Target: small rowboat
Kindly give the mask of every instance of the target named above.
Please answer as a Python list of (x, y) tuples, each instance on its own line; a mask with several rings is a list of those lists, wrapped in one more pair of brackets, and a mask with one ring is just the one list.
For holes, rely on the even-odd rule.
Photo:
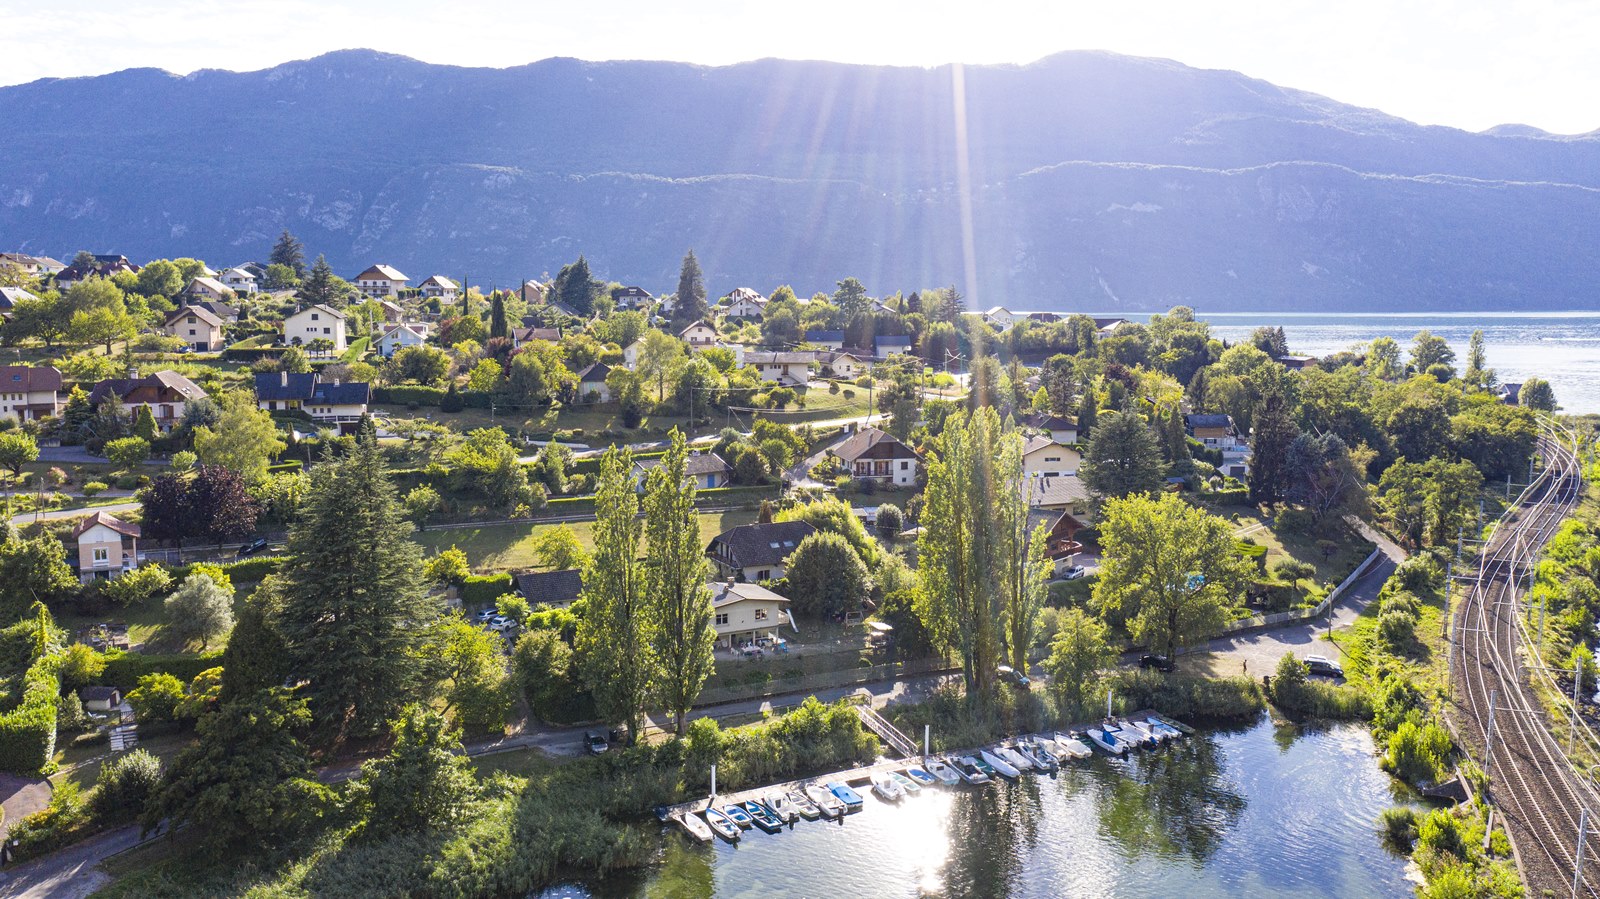
[(739, 827), (742, 829), (748, 829), (753, 825), (753, 820), (743, 807), (737, 804), (734, 804), (723, 807), (721, 811)]
[(831, 819), (840, 817), (846, 813), (846, 807), (831, 791), (812, 783), (804, 788), (804, 795), (815, 804), (823, 817)]
[(921, 792), (921, 785), (899, 772), (891, 772), (889, 776), (902, 790), (907, 795), (915, 795)]
[(1020, 770), (1000, 754), (1000, 751), (991, 751), (986, 749), (980, 751), (980, 758), (994, 771), (1000, 775), (1010, 779), (1015, 779), (1020, 776)]
[(706, 808), (704, 813), (707, 823), (715, 833), (730, 842), (737, 842), (740, 837), (740, 828), (730, 817), (720, 810), (715, 808)]
[(761, 802), (752, 800), (744, 803), (744, 809), (757, 827), (769, 833), (779, 833), (782, 829), (782, 824), (776, 816)]
[(818, 805), (798, 790), (789, 790), (786, 796), (789, 802), (793, 806), (800, 816), (808, 820), (816, 820), (820, 818), (822, 813)]
[(713, 832), (707, 822), (691, 812), (683, 812), (673, 818), (691, 837), (700, 842), (710, 842), (713, 838)]
[(963, 778), (952, 766), (941, 759), (930, 759), (927, 764), (927, 772), (945, 786), (954, 786), (962, 782)]
[(920, 786), (934, 786), (939, 780), (926, 770), (917, 766), (913, 766), (906, 769), (905, 776), (916, 783)]

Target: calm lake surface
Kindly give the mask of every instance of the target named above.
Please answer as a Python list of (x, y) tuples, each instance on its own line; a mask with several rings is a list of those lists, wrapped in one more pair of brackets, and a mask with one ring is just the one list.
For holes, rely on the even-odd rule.
[(1410, 338), (1418, 331), (1427, 330), (1446, 339), (1457, 352), (1458, 366), (1464, 364), (1469, 337), (1474, 329), (1484, 330), (1489, 365), (1504, 383), (1520, 383), (1535, 375), (1551, 382), (1562, 410), (1576, 414), (1600, 413), (1600, 312), (1325, 314), (1299, 313), (1208, 313), (1200, 310), (1196, 316), (1211, 323), (1213, 335), (1231, 341), (1244, 340), (1257, 325), (1282, 325), (1294, 353), (1320, 356), (1351, 348), (1380, 336), (1393, 337), (1407, 350)]
[(750, 830), (739, 844), (694, 845), (675, 829), (664, 832), (661, 863), (645, 874), (593, 884), (567, 885), (543, 893), (544, 899), (670, 897), (946, 897), (1406, 897), (1413, 893), (1404, 876), (1405, 861), (1382, 847), (1374, 822), (1382, 808), (1407, 800), (1376, 764), (1367, 730), (1354, 724), (1312, 729), (1275, 726), (1265, 718), (1247, 729), (1211, 732), (1123, 761), (1100, 756), (1071, 765), (1055, 778), (1028, 774), (1018, 783), (952, 790), (928, 789), (897, 807), (867, 796), (864, 810), (841, 825), (806, 821), (776, 836)]

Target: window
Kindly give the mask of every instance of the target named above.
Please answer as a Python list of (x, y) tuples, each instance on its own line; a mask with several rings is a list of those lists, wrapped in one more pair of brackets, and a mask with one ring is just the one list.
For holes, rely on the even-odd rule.
[(315, 321), (319, 319), (319, 313), (311, 313), (311, 320)]
[(754, 612), (754, 619), (757, 621), (763, 621), (768, 619), (768, 610), (764, 609), (756, 609)]
[(771, 579), (771, 571), (763, 568), (762, 570), (758, 570), (756, 579), (759, 581), (762, 580), (767, 580)]
[(729, 617), (728, 613), (718, 613), (715, 617), (715, 625), (720, 626), (726, 626), (729, 622)]
[(109, 550), (104, 547), (98, 547), (93, 550), (93, 559), (97, 562), (109, 561)]
[(903, 471), (907, 470), (911, 467), (909, 461), (902, 460), (900, 464), (900, 469)]

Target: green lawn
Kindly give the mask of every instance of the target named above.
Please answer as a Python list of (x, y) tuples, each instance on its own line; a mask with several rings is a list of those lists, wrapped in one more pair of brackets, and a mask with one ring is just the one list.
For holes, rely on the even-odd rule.
[[(49, 779), (58, 784), (69, 780), (77, 783), (86, 791), (95, 784), (101, 767), (112, 755), (109, 743), (105, 741), (86, 746), (68, 745), (63, 737), (63, 745), (59, 745), (55, 758), (62, 770)], [(184, 748), (193, 741), (193, 735), (186, 734), (165, 734), (147, 739), (141, 738), (138, 748), (147, 750), (167, 764)]]
[[(164, 629), (168, 619), (163, 604), (165, 596), (159, 595), (144, 602), (123, 608), (114, 608), (100, 614), (82, 614), (73, 607), (65, 607), (56, 617), (56, 623), (75, 639), (82, 629), (101, 623), (119, 621), (127, 624), (129, 642), (145, 653), (166, 653), (201, 652), (199, 642), (181, 644), (165, 635)], [(234, 610), (235, 618), (241, 613), (244, 601), (254, 592), (257, 583), (235, 582)], [(226, 648), (227, 635), (212, 641), (205, 649), (212, 650)]]
[[(463, 549), (474, 572), (495, 572), (531, 568), (537, 565), (533, 552), (533, 541), (544, 530), (562, 525), (531, 525), (513, 524), (426, 531), (417, 534), (416, 538), (431, 555), (453, 545)], [(709, 543), (712, 537), (731, 527), (755, 522), (758, 512), (752, 509), (741, 509), (727, 512), (700, 514), (699, 521), (702, 542)], [(586, 549), (593, 550), (593, 522), (583, 521), (568, 524)]]

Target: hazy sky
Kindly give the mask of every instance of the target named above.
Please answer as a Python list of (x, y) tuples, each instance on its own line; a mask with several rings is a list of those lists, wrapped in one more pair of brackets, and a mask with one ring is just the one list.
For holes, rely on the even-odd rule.
[(996, 0), (889, 2), (878, 0), (702, 0), (674, 3), (657, 0), (450, 0), (82, 0), (0, 0), (0, 85), (149, 65), (183, 74), (199, 68), (256, 69), (341, 48), (368, 47), (439, 63), (504, 67), (558, 55), (592, 59), (670, 59), (717, 65), (769, 56), (908, 65), (1029, 61), (1064, 49), (1096, 49), (1173, 59), (1198, 67), (1229, 69), (1419, 121), (1475, 129), (1516, 121), (1567, 134), (1599, 129), (1600, 5), (1592, 0), (1453, 0), (1253, 0), (1134, 0), (1127, 2)]

